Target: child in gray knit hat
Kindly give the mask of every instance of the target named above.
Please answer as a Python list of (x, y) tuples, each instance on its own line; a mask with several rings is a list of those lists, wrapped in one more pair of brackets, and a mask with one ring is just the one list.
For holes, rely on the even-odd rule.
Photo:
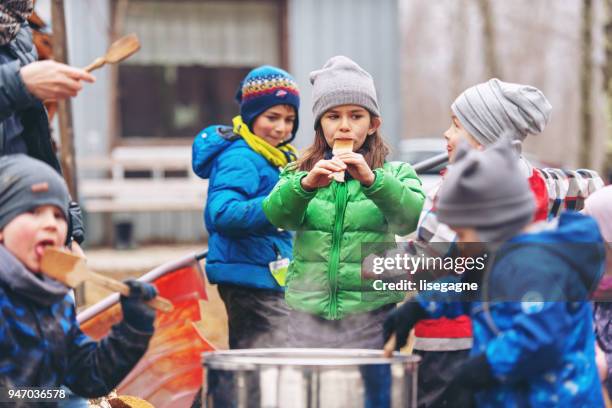
[[(509, 138), (516, 151), (520, 151), (522, 143), (529, 134), (534, 135), (543, 131), (550, 118), (552, 108), (544, 94), (533, 86), (504, 82), (496, 78), (471, 87), (460, 94), (451, 106), (451, 126), (444, 132), (451, 169), (461, 140), (478, 150), (486, 150), (502, 137)], [(445, 367), (466, 358), (472, 343), (472, 332), (468, 316), (460, 316), (454, 319), (429, 320), (416, 325), (414, 351), (422, 357), (421, 374), (418, 379), (419, 387), (419, 406), (436, 406), (446, 404), (469, 406), (471, 395), (458, 389), (452, 390), (448, 388), (448, 377), (436, 374)], [(444, 257), (452, 255), (458, 239), (457, 233), (439, 220), (438, 216), (441, 185), (446, 184), (445, 181), (428, 192), (416, 233), (417, 239), (411, 245), (420, 252)], [(516, 155), (509, 159), (517, 161), (516, 171), (527, 181), (536, 204), (531, 218), (534, 222), (546, 220), (555, 209), (551, 187), (555, 191), (554, 185), (547, 182), (546, 173), (535, 168), (522, 156)], [(495, 241), (497, 237), (487, 233), (483, 224), (479, 238), (474, 240)], [(466, 194), (464, 198), (466, 204), (476, 200), (472, 194)], [(497, 182), (504, 186), (506, 181), (500, 178)], [(491, 222), (497, 217), (492, 210)]]
[[(504, 135), (511, 139), (517, 151), (527, 135), (541, 133), (550, 118), (551, 106), (542, 92), (533, 86), (503, 82), (496, 78), (471, 87), (460, 94), (451, 106), (451, 126), (444, 132), (450, 164), (454, 162), (459, 144), (462, 140), (480, 151), (487, 148)], [(470, 395), (457, 390), (453, 393), (447, 389), (447, 380), (435, 374), (443, 367), (466, 357), (472, 342), (470, 324), (466, 315), (455, 319), (431, 320), (418, 324), (415, 329), (416, 339), (414, 349), (422, 358), (423, 375), (419, 375), (419, 405), (434, 406), (441, 404), (455, 404), (469, 406)], [(442, 257), (452, 255), (458, 235), (445, 224), (440, 222), (437, 216), (440, 184), (429, 191), (420, 217), (414, 247), (425, 253), (433, 253)], [(517, 156), (519, 163), (518, 170), (529, 182), (537, 204), (534, 220), (543, 220), (547, 218), (549, 202), (546, 183), (542, 175), (533, 169), (527, 161)]]
[(541, 133), (544, 129), (550, 118), (552, 107), (542, 92), (533, 86), (504, 82), (494, 77), (486, 82), (470, 87), (457, 97), (451, 107), (453, 114), (453, 123), (449, 132), (454, 126), (458, 131), (468, 133), (466, 139), (471, 142), (486, 147), (498, 141), (503, 134), (511, 138), (514, 146), (520, 146), (527, 136)]
[(474, 335), (470, 355), (444, 367), (444, 378), (450, 379), (446, 393), (456, 394), (459, 389), (474, 395), (477, 407), (556, 406), (603, 406), (602, 394), (595, 363), (594, 338), (590, 304), (587, 299), (601, 276), (604, 259), (603, 242), (594, 220), (574, 212), (564, 212), (554, 227), (540, 229), (530, 225), (535, 204), (527, 181), (520, 173), (510, 140), (501, 140), (482, 152), (471, 150), (465, 141), (459, 146), (455, 160), (440, 190), (438, 202), (438, 217), (458, 234), (459, 242), (466, 243), (489, 241), (487, 266), (485, 272), (467, 271), (464, 275), (445, 278), (446, 282), (476, 282), (479, 290), (468, 299), (465, 294), (428, 291), (420, 292), (416, 301), (408, 301), (390, 315), (385, 324), (385, 337), (394, 333), (402, 343), (411, 329), (419, 320), (444, 317), (470, 316)]
[[(500, 139), (502, 135), (509, 138), (519, 154), (522, 150), (522, 144), (528, 135), (535, 135), (541, 133), (550, 119), (552, 107), (543, 93), (538, 89), (532, 86), (506, 82), (493, 78), (488, 81), (468, 88), (458, 96), (451, 106), (451, 126), (444, 133), (450, 162), (453, 162), (456, 149), (460, 140), (464, 140), (474, 147), (481, 149), (486, 148)], [(527, 178), (531, 178), (530, 183), (536, 195), (538, 210), (535, 219), (540, 220), (545, 219), (549, 203), (544, 179), (524, 157), (520, 156), (520, 171)]]
[(531, 221), (535, 208), (535, 201), (526, 178), (519, 172), (517, 156), (512, 150), (508, 139), (503, 139), (493, 145), (483, 153), (468, 148), (463, 141), (455, 158), (456, 162), (448, 173), (440, 189), (437, 203), (438, 219), (443, 223), (450, 226), (457, 232), (459, 241), (468, 242), (485, 242), (491, 244), (503, 242), (513, 236)]
[(22, 154), (0, 157), (0, 351), (0, 390), (28, 387), (55, 388), (65, 385), (78, 395), (91, 398), (106, 395), (128, 374), (145, 352), (154, 330), (155, 312), (144, 303), (157, 295), (154, 286), (143, 282), (129, 281), (130, 295), (121, 297), (123, 320), (113, 327), (110, 334), (97, 343), (82, 332), (76, 320), (75, 305), (68, 288), (61, 283), (42, 274), (40, 267), (42, 257), (47, 247), (63, 247), (67, 233), (68, 204), (69, 196), (65, 182), (55, 170), (47, 164)]
[[(394, 235), (413, 232), (424, 198), (420, 182), (410, 164), (385, 161), (389, 151), (380, 134), (381, 115), (373, 79), (370, 74), (349, 58), (338, 55), (327, 61), (322, 68), (311, 73), (310, 78), (313, 86), (314, 142), (298, 161), (284, 170), (277, 185), (264, 202), (264, 211), (273, 225), (284, 229), (297, 231), (294, 246), (294, 256), (287, 275), (286, 300), (292, 309), (289, 326), (290, 345), (296, 347), (342, 347), (373, 348), (382, 347), (379, 331), (386, 313), (405, 296), (403, 292), (382, 291), (369, 294), (368, 300), (361, 290), (361, 243), (366, 242), (394, 242)], [(335, 156), (332, 149), (339, 140), (353, 147)], [(333, 173), (346, 171), (344, 182), (333, 179)]]

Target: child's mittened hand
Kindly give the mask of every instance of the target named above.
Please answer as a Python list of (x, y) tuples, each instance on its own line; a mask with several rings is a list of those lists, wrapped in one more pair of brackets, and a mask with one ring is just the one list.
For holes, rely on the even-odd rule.
[(383, 324), (383, 337), (385, 344), (394, 333), (396, 336), (396, 351), (399, 351), (400, 348), (406, 345), (409, 334), (418, 321), (426, 317), (426, 313), (417, 301), (407, 300), (405, 303), (391, 311), (387, 316)]
[(153, 331), (153, 325), (156, 314), (155, 310), (146, 304), (145, 302), (152, 299), (157, 296), (157, 291), (155, 287), (148, 283), (129, 279), (125, 282), (130, 288), (130, 294), (128, 297), (122, 296), (120, 298), (124, 319), (124, 321), (137, 330), (149, 332)]
[(332, 173), (346, 170), (347, 166), (342, 162), (335, 158), (331, 160), (319, 160), (312, 169), (301, 181), (301, 187), (308, 191), (312, 191), (318, 188), (328, 186), (332, 181), (331, 177)]
[(375, 180), (375, 175), (361, 154), (353, 152), (341, 154), (335, 157), (337, 158), (347, 165), (347, 170), (352, 177), (357, 180), (366, 187), (371, 186)]

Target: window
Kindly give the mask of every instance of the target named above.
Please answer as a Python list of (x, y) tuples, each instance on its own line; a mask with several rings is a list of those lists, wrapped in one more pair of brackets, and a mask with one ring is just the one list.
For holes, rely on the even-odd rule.
[(124, 33), (136, 32), (143, 46), (140, 51), (118, 66), (118, 112), (121, 141), (191, 138), (205, 126), (218, 123), (231, 123), (231, 119), (238, 111), (234, 96), (240, 81), (253, 67), (263, 64), (281, 65), (283, 4), (280, 0), (270, 1), (185, 1), (131, 0), (128, 4)]

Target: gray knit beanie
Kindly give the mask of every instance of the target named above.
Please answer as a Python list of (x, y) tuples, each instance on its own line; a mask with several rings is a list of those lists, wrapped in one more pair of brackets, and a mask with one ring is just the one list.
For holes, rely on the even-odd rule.
[(486, 82), (470, 87), (457, 97), (450, 108), (465, 128), (480, 144), (487, 146), (497, 141), (502, 134), (508, 136), (515, 144), (519, 144), (530, 134), (537, 134), (543, 131), (550, 118), (552, 107), (542, 92), (536, 88), (531, 86), (504, 82), (495, 78)]
[(484, 242), (503, 242), (515, 235), (532, 220), (535, 209), (535, 201), (527, 181), (520, 171), (516, 154), (508, 138), (505, 137), (484, 151), (478, 151), (469, 147), (468, 142), (462, 142), (458, 149), (455, 162), (449, 169), (440, 189), (437, 204), (437, 214), (440, 221), (452, 227), (471, 227), (476, 229), (480, 239)]
[(313, 86), (313, 105), (314, 125), (316, 129), (322, 115), (328, 110), (336, 106), (352, 104), (362, 106), (375, 116), (380, 116), (375, 86), (372, 76), (352, 60), (344, 56), (336, 56), (329, 59), (321, 69), (310, 73), (310, 81)]
[(68, 220), (68, 214), (69, 194), (65, 183), (57, 171), (45, 163), (22, 154), (17, 154), (0, 157), (0, 231), (4, 228), (7, 224), (17, 216), (42, 205), (54, 205), (62, 211), (66, 220)]

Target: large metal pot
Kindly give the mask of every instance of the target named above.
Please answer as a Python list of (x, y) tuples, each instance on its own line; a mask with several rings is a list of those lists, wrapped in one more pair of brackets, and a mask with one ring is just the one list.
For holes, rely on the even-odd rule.
[(404, 407), (416, 407), (416, 400), (418, 356), (396, 354), (391, 358), (384, 358), (381, 351), (356, 349), (252, 349), (204, 353), (205, 376), (202, 401), (205, 407), (270, 408), (289, 407), (293, 408)]

